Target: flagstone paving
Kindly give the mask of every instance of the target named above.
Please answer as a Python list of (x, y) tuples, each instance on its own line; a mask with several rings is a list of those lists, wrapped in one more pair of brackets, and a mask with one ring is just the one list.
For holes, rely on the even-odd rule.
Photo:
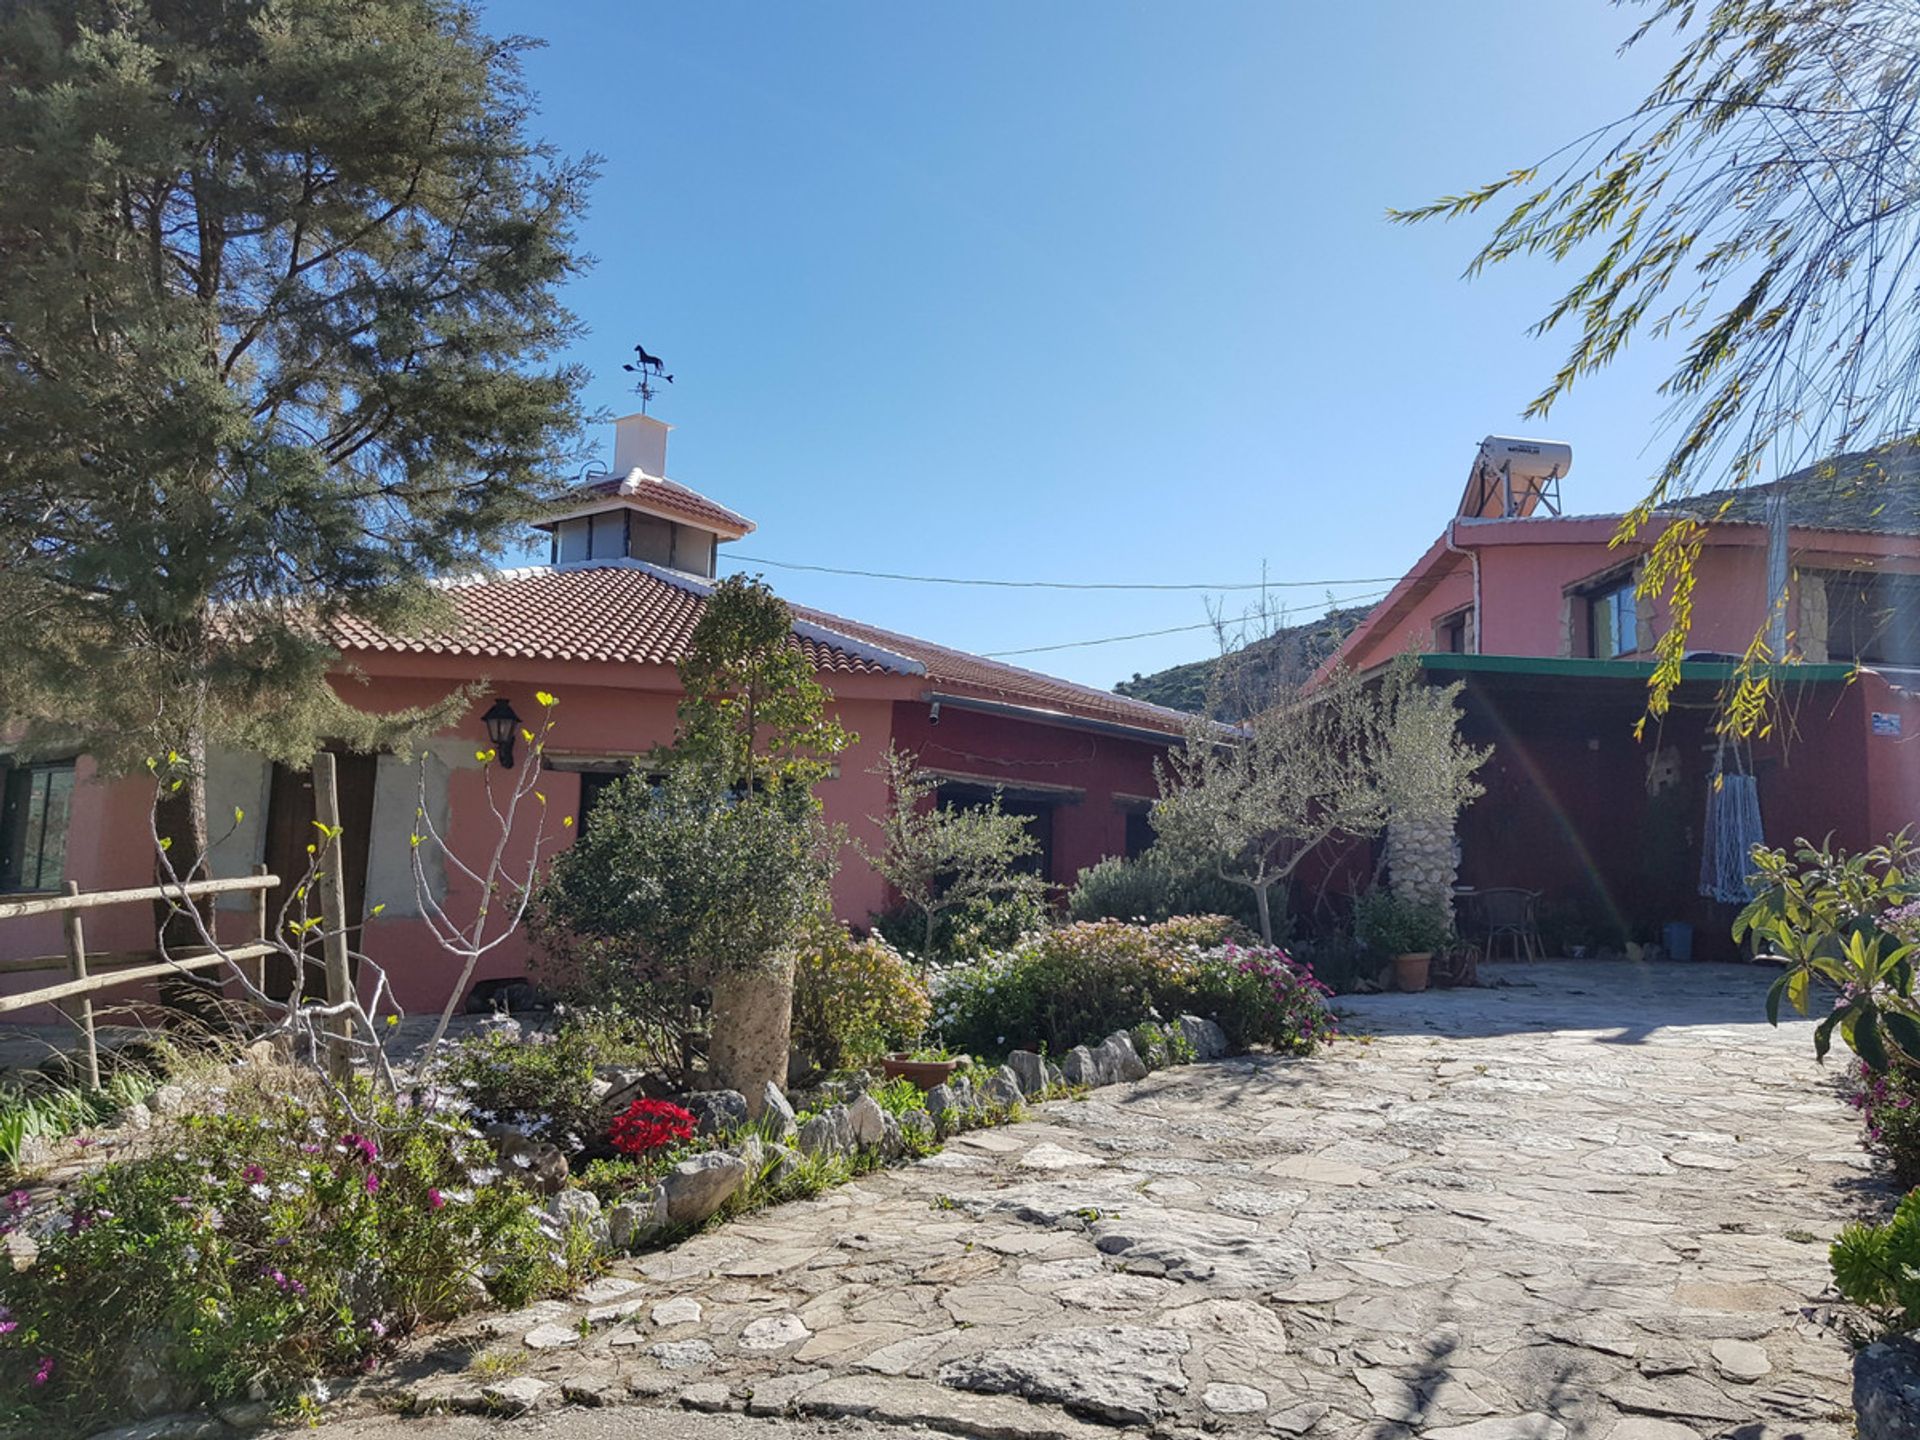
[(1179, 1069), (1037, 1109), (1029, 1123), (962, 1136), (930, 1160), (761, 1214), (622, 1265), (589, 1296), (488, 1325), (476, 1342), (505, 1357), (408, 1380), (414, 1404), (466, 1406), (483, 1383), (513, 1388), (513, 1403), (635, 1403), (877, 1421), (973, 1435), (1086, 1437), (1129, 1426), (1157, 1432), (1507, 1440), (1840, 1437), (1850, 1434), (1847, 1346), (1829, 1322), (1824, 1245), (1838, 1225), (1882, 1200), (1827, 1073), (1814, 1064), (1805, 1021), (1770, 1029), (1759, 1014), (1766, 973), (1713, 965), (1634, 967), (1623, 962), (1492, 968), (1503, 987), (1347, 1002), (1353, 1038), (1310, 1062), (1255, 1058)]

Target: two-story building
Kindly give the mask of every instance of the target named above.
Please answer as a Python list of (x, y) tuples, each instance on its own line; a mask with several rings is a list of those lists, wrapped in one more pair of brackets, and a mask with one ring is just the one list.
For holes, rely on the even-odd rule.
[[(1616, 544), (1623, 516), (1562, 514), (1559, 485), (1573, 458), (1565, 445), (1493, 438), (1482, 444), (1460, 504), (1436, 541), (1328, 662), (1366, 673), (1411, 650), (1434, 681), (1464, 680), (1465, 734), (1496, 749), (1482, 777), (1488, 792), (1461, 819), (1459, 860), (1462, 885), (1540, 890), (1547, 930), (1597, 943), (1657, 939), (1669, 921), (1693, 924), (1698, 954), (1730, 954), (1731, 905), (1701, 894), (1706, 816), (1718, 775), (1753, 775), (1767, 843), (1827, 838), (1856, 850), (1920, 819), (1920, 454), (1911, 449), (1845, 457), (1766, 484), (1692, 497), (1663, 508), (1630, 544)], [(1671, 622), (1666, 603), (1637, 593), (1650, 543), (1684, 514), (1705, 523), (1683, 679), (1664, 717), (1645, 717), (1656, 642)], [(1759, 633), (1772, 635), (1777, 722), (1750, 745), (1723, 738), (1715, 727), (1736, 662)]]

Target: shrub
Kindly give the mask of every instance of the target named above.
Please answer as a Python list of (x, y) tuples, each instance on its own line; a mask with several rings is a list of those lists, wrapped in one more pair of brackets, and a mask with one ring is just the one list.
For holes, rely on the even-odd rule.
[(873, 929), (900, 952), (934, 963), (973, 959), (1014, 945), (1028, 935), (1047, 929), (1054, 919), (1043, 898), (1025, 893), (979, 899), (939, 913), (934, 926), (934, 940), (930, 950), (924, 947), (924, 918), (919, 912), (900, 906), (874, 915)]
[(1250, 890), (1209, 873), (1180, 865), (1164, 847), (1155, 845), (1136, 858), (1110, 857), (1081, 871), (1067, 901), (1068, 914), (1077, 922), (1104, 919), (1156, 922), (1180, 915), (1213, 914), (1229, 916), (1252, 929), (1257, 927), (1257, 910)]
[(1353, 935), (1335, 934), (1297, 942), (1288, 947), (1289, 954), (1333, 993), (1352, 993), (1361, 979), (1376, 980), (1382, 968), (1385, 958)]
[(1920, 1190), (1912, 1190), (1901, 1200), (1891, 1221), (1883, 1225), (1857, 1223), (1846, 1226), (1832, 1245), (1828, 1254), (1837, 1289), (1847, 1300), (1870, 1311), (1885, 1330), (1906, 1333), (1920, 1327)]
[(1311, 971), (1276, 947), (1241, 948), (1229, 945), (1198, 963), (1188, 989), (1191, 1008), (1219, 1023), (1235, 1049), (1262, 1044), (1282, 1053), (1308, 1054), (1335, 1029), (1323, 998), (1333, 992), (1314, 977)]
[(57, 1413), (68, 1426), (109, 1414), (128, 1403), (123, 1368), (130, 1356), (150, 1356), (205, 1401), (244, 1399), (256, 1381), (278, 1391), (317, 1373), (374, 1366), (386, 1342), (411, 1326), (452, 1317), (479, 1302), (517, 1306), (569, 1279), (570, 1247), (518, 1189), (497, 1177), (490, 1149), (472, 1130), (444, 1115), (423, 1119), (361, 1095), (358, 1119), (324, 1096), (293, 1094), (234, 1103), (228, 1113), (185, 1118), (145, 1158), (106, 1166), (78, 1182), (56, 1210), (27, 1215), (16, 1200), (7, 1228), (24, 1228), (39, 1241), (38, 1261), (24, 1272), (0, 1271), (0, 1298), (15, 1333), (0, 1369), (0, 1409)]
[(1863, 1142), (1868, 1150), (1885, 1158), (1902, 1187), (1912, 1188), (1920, 1184), (1920, 1076), (1903, 1063), (1877, 1074), (1858, 1062), (1849, 1067), (1846, 1092), (1847, 1102), (1861, 1114), (1864, 1129)]
[(1277, 949), (1242, 949), (1232, 941), (1239, 928), (1225, 916), (1176, 917), (1156, 925), (1130, 925), (1115, 921), (1078, 922), (1033, 938), (1015, 949), (941, 972), (936, 984), (935, 1025), (949, 1045), (991, 1056), (1016, 1048), (1039, 1048), (1055, 1053), (1152, 1019), (1192, 1012), (1216, 1020), (1236, 1044), (1267, 1044), (1289, 1052), (1309, 1049), (1332, 1028), (1322, 998), (1325, 988)]
[(1358, 938), (1375, 952), (1387, 957), (1416, 953), (1430, 953), (1444, 948), (1452, 937), (1452, 925), (1447, 913), (1434, 905), (1404, 899), (1385, 890), (1376, 889), (1360, 897), (1355, 904), (1355, 931)]
[(867, 1064), (888, 1051), (915, 1042), (925, 1029), (931, 1011), (925, 984), (908, 961), (880, 935), (857, 940), (841, 925), (826, 927), (803, 948), (796, 964), (792, 1024), (794, 1042), (819, 1069), (830, 1071)]
[(665, 1070), (655, 1057), (647, 1027), (632, 1023), (619, 1012), (568, 1011), (553, 1030), (522, 1036), (510, 1030), (492, 1032), (462, 1041), (443, 1052), (440, 1071), (444, 1083), (459, 1089), (477, 1121), (510, 1123), (551, 1140), (569, 1154), (591, 1149), (602, 1149), (602, 1122), (594, 1086), (597, 1068), (613, 1064)]

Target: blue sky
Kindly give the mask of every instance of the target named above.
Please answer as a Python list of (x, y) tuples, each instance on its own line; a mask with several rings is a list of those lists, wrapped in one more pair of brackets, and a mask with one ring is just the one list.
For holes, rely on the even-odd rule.
[[(669, 472), (759, 522), (734, 551), (771, 560), (923, 574), (1094, 582), (1338, 581), (1336, 598), (1376, 594), (1417, 557), (1452, 514), (1476, 443), (1486, 433), (1546, 433), (1575, 445), (1568, 511), (1617, 510), (1636, 498), (1656, 460), (1658, 355), (1636, 352), (1539, 425), (1518, 419), (1563, 348), (1524, 333), (1569, 277), (1540, 264), (1467, 284), (1458, 277), (1485, 226), (1394, 228), (1383, 212), (1494, 177), (1631, 108), (1670, 47), (1615, 54), (1639, 12), (1596, 0), (1464, 0), (1326, 5), (977, 0), (963, 4), (680, 4), (495, 0), (489, 24), (546, 40), (527, 68), (543, 104), (538, 129), (565, 151), (606, 157), (583, 242), (599, 262), (567, 297), (591, 330), (576, 352), (597, 374), (588, 399), (616, 414), (638, 407), (618, 366), (640, 340), (678, 376), (652, 409), (674, 425)], [(1204, 623), (1205, 594), (1011, 591), (869, 581), (740, 562), (793, 599), (980, 652), (1004, 651)], [(1212, 652), (1201, 631), (1020, 657), (1018, 663), (1100, 685)], [(1295, 619), (1325, 611), (1326, 587), (1275, 590)]]

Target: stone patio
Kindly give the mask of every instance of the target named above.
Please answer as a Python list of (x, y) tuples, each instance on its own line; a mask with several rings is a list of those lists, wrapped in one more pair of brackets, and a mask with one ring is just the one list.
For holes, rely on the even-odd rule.
[(486, 1385), (507, 1405), (644, 1403), (873, 1420), (983, 1436), (1093, 1436), (1123, 1425), (1166, 1435), (1225, 1433), (1498, 1440), (1840, 1437), (1850, 1434), (1847, 1344), (1827, 1323), (1825, 1239), (1881, 1198), (1802, 1021), (1771, 1030), (1760, 1014), (1767, 973), (1741, 967), (1564, 963), (1489, 968), (1497, 988), (1344, 1001), (1354, 1036), (1312, 1062), (1255, 1059), (1184, 1068), (1039, 1109), (1030, 1123), (963, 1136), (935, 1158), (725, 1227), (622, 1266), (577, 1303), (555, 1303), (437, 1343), (368, 1387), (428, 1408), (473, 1406)]

